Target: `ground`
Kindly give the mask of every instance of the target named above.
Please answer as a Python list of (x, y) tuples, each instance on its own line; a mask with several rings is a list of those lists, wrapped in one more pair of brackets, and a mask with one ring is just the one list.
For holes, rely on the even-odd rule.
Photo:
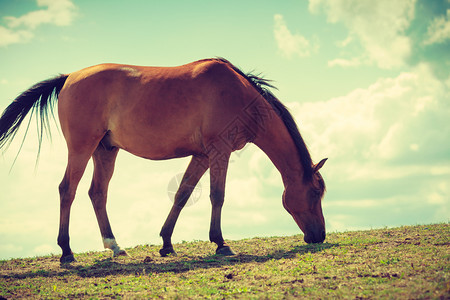
[(306, 246), (301, 235), (285, 237), (257, 238), (229, 242), (238, 255), (231, 257), (214, 256), (215, 245), (205, 241), (187, 242), (174, 245), (179, 255), (165, 258), (160, 257), (158, 251), (160, 246), (145, 245), (127, 249), (130, 257), (112, 258), (110, 251), (75, 254), (76, 263), (61, 265), (57, 255), (0, 261), (0, 296), (7, 299), (28, 298), (139, 298), (143, 297), (176, 298), (272, 298), (353, 299), (392, 298), (415, 299), (450, 299), (450, 225), (447, 223), (328, 234), (326, 243)]

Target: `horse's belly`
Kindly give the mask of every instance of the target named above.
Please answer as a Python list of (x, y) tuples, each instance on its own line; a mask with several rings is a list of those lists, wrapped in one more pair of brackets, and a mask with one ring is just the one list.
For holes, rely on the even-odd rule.
[(174, 137), (168, 133), (158, 134), (153, 134), (150, 132), (143, 134), (136, 134), (124, 136), (110, 132), (108, 135), (108, 143), (113, 147), (117, 147), (137, 156), (154, 160), (161, 160), (184, 157), (196, 154), (200, 154), (203, 151), (196, 141), (195, 135), (191, 135)]

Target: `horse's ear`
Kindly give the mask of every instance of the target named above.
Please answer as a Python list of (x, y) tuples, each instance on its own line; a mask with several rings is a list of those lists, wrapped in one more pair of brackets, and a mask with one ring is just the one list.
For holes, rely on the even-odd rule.
[(326, 159), (323, 159), (318, 163), (315, 165), (314, 166), (314, 173), (316, 173), (322, 168), (324, 164), (327, 160), (329, 158), (324, 158)]

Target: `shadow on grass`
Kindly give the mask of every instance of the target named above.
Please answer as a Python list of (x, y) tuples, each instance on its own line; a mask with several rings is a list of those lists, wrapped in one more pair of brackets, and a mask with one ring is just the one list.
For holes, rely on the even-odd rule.
[(296, 246), (289, 250), (278, 250), (266, 255), (260, 255), (240, 254), (228, 257), (213, 255), (195, 258), (183, 256), (170, 258), (165, 261), (159, 258), (157, 262), (149, 258), (149, 261), (141, 260), (141, 262), (123, 262), (110, 258), (101, 260), (97, 260), (92, 264), (85, 266), (66, 264), (61, 264), (61, 268), (59, 271), (55, 270), (41, 270), (25, 273), (19, 273), (0, 276), (6, 278), (22, 279), (38, 277), (60, 277), (74, 275), (85, 278), (94, 277), (102, 277), (110, 275), (142, 275), (154, 273), (165, 273), (169, 272), (176, 273), (183, 273), (192, 270), (216, 268), (254, 262), (263, 263), (270, 260), (276, 260), (293, 258), (300, 254), (321, 252), (323, 250), (339, 246), (339, 244), (324, 243), (322, 244)]

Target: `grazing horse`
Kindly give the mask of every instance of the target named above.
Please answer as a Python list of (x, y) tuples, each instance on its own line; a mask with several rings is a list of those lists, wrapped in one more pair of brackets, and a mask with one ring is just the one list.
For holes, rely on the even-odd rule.
[(70, 210), (78, 184), (91, 157), (94, 164), (94, 173), (89, 193), (98, 222), (105, 247), (111, 249), (115, 256), (127, 254), (118, 245), (111, 229), (106, 210), (108, 184), (112, 176), (117, 152), (121, 149), (146, 159), (159, 160), (192, 156), (175, 197), (175, 201), (160, 233), (163, 240), (161, 255), (176, 254), (171, 243), (171, 238), (177, 218), (203, 174), (210, 168), (210, 197), (212, 209), (209, 237), (211, 241), (217, 244), (216, 254), (234, 255), (222, 236), (221, 227), (221, 212), (224, 201), (225, 181), (230, 156), (233, 151), (241, 149), (249, 142), (254, 143), (268, 156), (280, 173), (285, 188), (282, 198), (283, 205), (304, 233), (304, 240), (308, 243), (322, 243), (325, 238), (325, 225), (321, 204), (325, 189), (324, 181), (318, 171), (324, 165), (325, 159), (314, 165), (306, 146), (291, 115), (286, 108), (267, 88), (272, 86), (266, 79), (250, 74), (245, 74), (225, 59), (217, 58), (201, 60), (177, 67), (150, 67), (114, 64), (102, 64), (40, 82), (21, 94), (5, 109), (0, 120), (0, 148), (10, 143), (27, 113), (36, 110), (40, 121), (40, 143), (44, 129), (48, 129), (48, 114), (57, 100), (60, 124), (68, 149), (68, 161), (64, 176), (59, 186), (60, 202), (60, 223), (57, 241), (62, 250), (61, 263), (75, 261), (69, 243), (69, 220)]

